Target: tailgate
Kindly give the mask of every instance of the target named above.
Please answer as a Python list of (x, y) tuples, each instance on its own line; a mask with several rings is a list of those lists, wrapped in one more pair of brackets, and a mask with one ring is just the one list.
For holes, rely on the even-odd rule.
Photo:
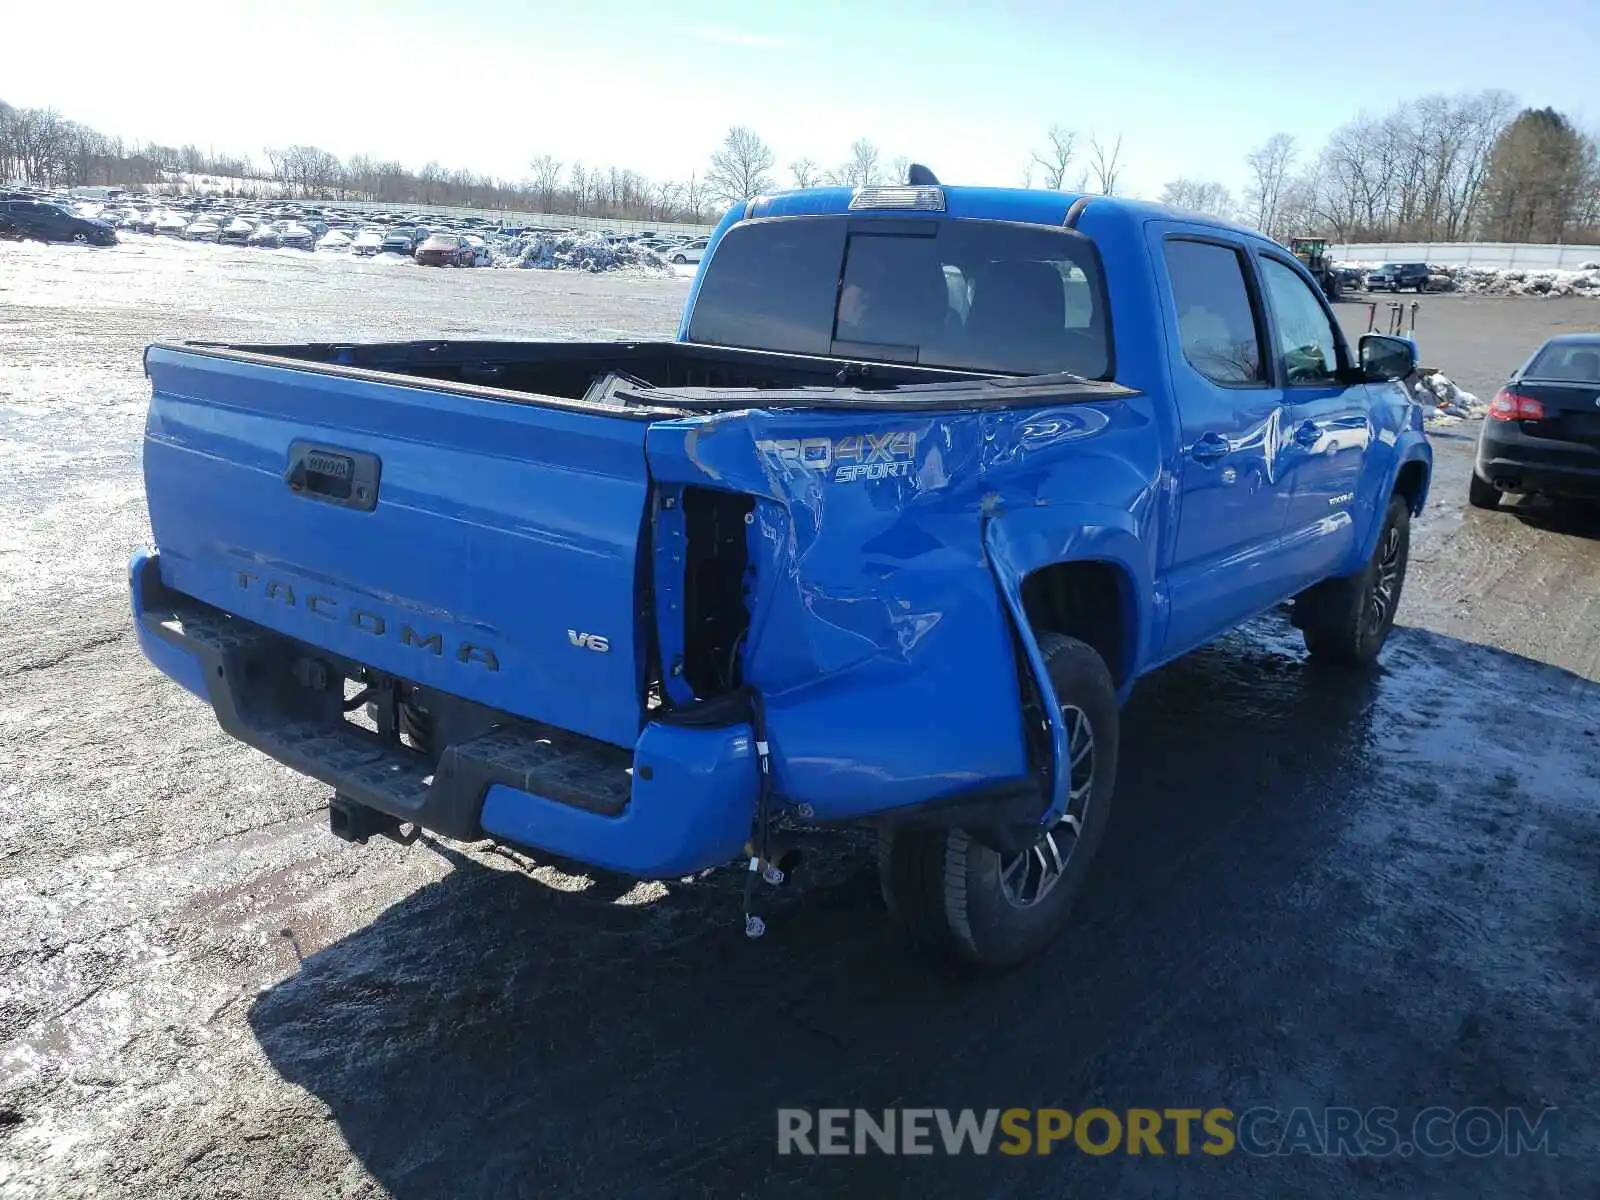
[(644, 451), (646, 414), (600, 412), (565, 401), (546, 406), (487, 395), (280, 366), (222, 353), (154, 345), (145, 360), (154, 389), (143, 454), (151, 524), (166, 586), (298, 639), (405, 679), (611, 743), (632, 747), (640, 729), (645, 629), (638, 559), (649, 488)]

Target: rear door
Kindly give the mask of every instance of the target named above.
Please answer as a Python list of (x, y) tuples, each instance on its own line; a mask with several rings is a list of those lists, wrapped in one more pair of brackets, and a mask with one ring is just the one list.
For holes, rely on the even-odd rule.
[(1280, 598), (1287, 584), (1278, 549), (1288, 510), (1289, 486), (1278, 469), (1283, 393), (1274, 385), (1262, 353), (1267, 326), (1244, 245), (1219, 233), (1185, 233), (1157, 223), (1153, 228), (1156, 254), (1167, 278), (1163, 291), (1172, 388), (1180, 419), (1177, 523), (1168, 554), (1169, 619), (1162, 657), (1171, 657), (1202, 642)]
[(146, 492), (165, 584), (246, 619), (410, 681), (625, 747), (634, 745), (641, 721), (645, 596), (635, 588), (648, 493), (642, 414), (528, 404), (447, 387), (407, 385), (156, 345), (146, 355), (153, 393), (144, 449)]
[(1375, 431), (1370, 418), (1371, 400), (1366, 384), (1349, 384), (1347, 348), (1321, 292), (1289, 257), (1263, 251), (1256, 257), (1269, 319), (1269, 363), (1277, 384), (1283, 389), (1285, 437), (1279, 458), (1282, 477), (1289, 488), (1288, 517), (1284, 549), (1286, 562), (1304, 583), (1311, 583), (1340, 568), (1353, 548), (1356, 534), (1353, 516), (1362, 472)]

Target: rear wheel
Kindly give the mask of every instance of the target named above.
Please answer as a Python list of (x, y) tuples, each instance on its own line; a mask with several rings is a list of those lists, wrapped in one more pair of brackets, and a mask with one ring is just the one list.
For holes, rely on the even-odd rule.
[(1472, 507), (1487, 510), (1497, 509), (1500, 503), (1501, 493), (1492, 483), (1481, 479), (1474, 471), (1469, 477), (1469, 503)]
[(1377, 544), (1364, 570), (1352, 577), (1326, 580), (1296, 597), (1292, 620), (1301, 628), (1312, 658), (1354, 666), (1365, 666), (1375, 661), (1393, 625), (1404, 583), (1408, 561), (1410, 512), (1406, 499), (1398, 494), (1391, 496)]
[(1064, 929), (1109, 816), (1117, 766), (1119, 717), (1115, 687), (1103, 659), (1087, 644), (1059, 634), (1045, 634), (1040, 641), (1068, 739), (1068, 799), (1063, 817), (1021, 852), (1005, 855), (980, 842), (964, 829), (894, 828), (882, 833), (879, 849), (880, 884), (893, 920), (914, 945), (938, 957), (983, 970), (1001, 970), (1019, 964), (1044, 949)]

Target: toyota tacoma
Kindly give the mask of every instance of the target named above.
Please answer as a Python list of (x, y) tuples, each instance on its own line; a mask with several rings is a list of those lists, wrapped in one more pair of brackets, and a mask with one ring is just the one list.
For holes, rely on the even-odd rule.
[(1425, 503), (1432, 453), (1401, 381), (1416, 365), (1410, 342), (1372, 334), (1350, 348), (1315, 281), (1285, 248), (1243, 227), (1121, 199), (940, 185), (921, 167), (907, 186), (809, 189), (755, 199), (727, 213), (710, 238), (671, 342), (420, 341), (389, 344), (151, 345), (144, 473), (155, 548), (131, 561), (132, 610), (142, 649), (157, 667), (213, 707), (223, 731), (329, 786), (335, 834), (490, 839), (634, 877), (673, 878), (736, 860), (758, 882), (777, 879), (785, 828), (867, 823), (878, 832), (880, 878), (891, 915), (919, 946), (982, 968), (1004, 968), (1039, 952), (1064, 927), (1115, 800), (1121, 705), (1140, 676), (1287, 601), (1312, 656), (1360, 668), (1374, 661), (1393, 623), (1406, 572), (1410, 518)]

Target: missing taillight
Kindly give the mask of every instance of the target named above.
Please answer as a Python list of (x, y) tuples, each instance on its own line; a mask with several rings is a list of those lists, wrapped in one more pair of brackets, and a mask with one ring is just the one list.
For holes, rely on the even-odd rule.
[(683, 675), (697, 699), (712, 699), (742, 685), (742, 649), (749, 622), (748, 592), (751, 579), (747, 537), (754, 506), (753, 497), (687, 486), (682, 497), (686, 553), (683, 582)]
[(1505, 421), (1518, 420), (1541, 420), (1545, 418), (1545, 409), (1540, 401), (1507, 388), (1502, 388), (1497, 392), (1490, 405), (1489, 414), (1491, 418)]

